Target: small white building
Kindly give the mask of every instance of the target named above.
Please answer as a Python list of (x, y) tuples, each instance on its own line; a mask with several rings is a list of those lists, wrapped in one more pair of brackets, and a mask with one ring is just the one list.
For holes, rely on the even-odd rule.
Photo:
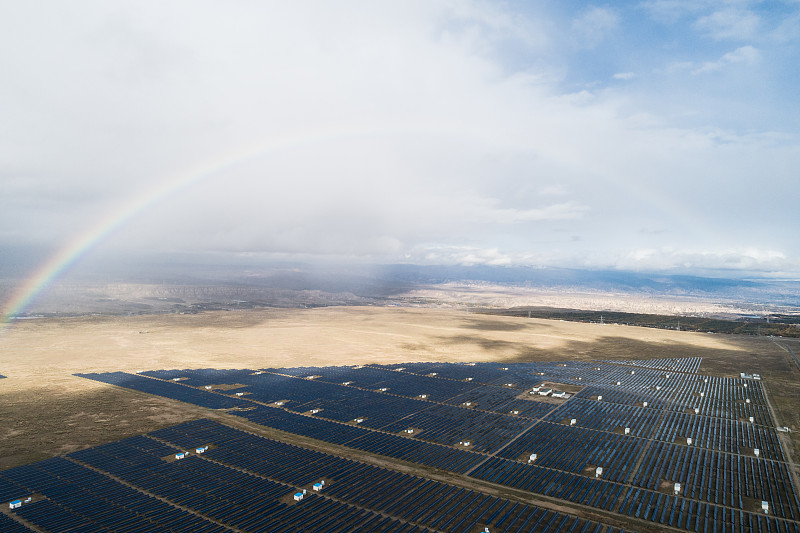
[(175, 453), (175, 459), (178, 460), (183, 459), (185, 458), (187, 454), (185, 452)]
[(550, 395), (553, 391), (552, 389), (548, 388), (543, 388), (538, 391), (538, 394), (542, 396), (546, 396)]
[(753, 416), (749, 416), (749, 421), (750, 423), (754, 423), (754, 418)]
[(576, 419), (574, 418), (573, 417), (570, 421), (570, 426), (572, 426), (576, 425)]
[(358, 424), (362, 423), (365, 420), (362, 418), (355, 418), (353, 421)]
[(244, 393), (242, 392), (237, 392), (234, 394), (238, 397), (240, 397), (244, 395)]
[(761, 503), (761, 507), (765, 514), (768, 514), (769, 510), (769, 503), (766, 501), (762, 501)]
[(387, 387), (383, 387), (379, 389), (379, 391), (384, 392), (385, 392), (389, 390)]
[(597, 400), (598, 401), (602, 401), (602, 397), (603, 399), (602, 395), (598, 395)]
[(625, 427), (624, 429), (624, 433), (625, 435), (629, 435), (631, 431), (630, 427)]
[(316, 409), (312, 409), (311, 412), (312, 414), (316, 414), (320, 412), (320, 409), (314, 408)]
[(513, 410), (512, 409), (511, 414), (516, 415), (520, 414), (519, 413), (519, 410)]
[(694, 408), (694, 412), (695, 414), (699, 414), (700, 409), (698, 408)]
[(758, 448), (754, 448), (754, 455), (757, 457), (761, 456), (760, 455), (760, 449)]
[(301, 492), (299, 492), (294, 494), (294, 500), (296, 501), (300, 501), (304, 498), (304, 494)]
[(195, 449), (195, 452), (198, 454), (202, 454), (206, 451), (207, 447), (199, 447)]
[(529, 457), (528, 463), (531, 463), (537, 460), (538, 458), (538, 454), (535, 453), (531, 453)]
[(643, 407), (648, 407), (648, 402), (646, 401), (643, 402)]
[(346, 381), (342, 383), (342, 384), (346, 386), (352, 384), (352, 381)]
[(552, 394), (553, 397), (560, 398), (567, 398), (568, 396), (568, 394), (566, 392), (562, 391), (554, 391)]
[(688, 445), (692, 445), (692, 439), (691, 437), (687, 437), (686, 440), (686, 444)]
[(316, 483), (312, 486), (313, 490), (318, 492), (321, 491), (324, 486), (325, 483), (324, 480), (320, 480), (322, 481)]
[(282, 406), (286, 403), (283, 401), (277, 401), (276, 404), (278, 406)]
[(403, 431), (408, 434), (412, 434), (414, 433), (414, 429), (413, 428), (409, 428)]
[(748, 397), (746, 400), (747, 405), (748, 404), (750, 403), (750, 399)]
[(426, 394), (421, 394), (418, 396), (422, 399), (427, 399), (428, 397), (428, 395)]
[(472, 381), (473, 379), (472, 377), (468, 377), (464, 379), (467, 381)]
[(602, 476), (603, 472), (603, 467), (597, 467), (595, 471), (595, 477), (599, 478)]
[(10, 509), (15, 509), (21, 507), (22, 503), (22, 501), (18, 499), (17, 500), (11, 501), (9, 504)]
[(674, 494), (679, 494), (681, 490), (681, 484), (676, 482), (674, 485)]

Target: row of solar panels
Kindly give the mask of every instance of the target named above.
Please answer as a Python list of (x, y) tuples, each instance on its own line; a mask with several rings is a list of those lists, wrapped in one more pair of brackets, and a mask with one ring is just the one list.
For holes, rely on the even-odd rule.
[[(620, 484), (607, 484), (600, 492), (606, 499), (594, 498), (592, 505), (602, 505), (606, 502), (615, 502), (615, 494), (621, 494), (637, 458), (644, 452), (646, 441), (574, 427), (542, 422), (515, 439), (500, 455), (512, 464), (503, 466), (504, 469), (515, 469), (522, 466), (532, 491), (564, 498), (557, 486), (538, 483), (556, 475), (562, 478), (559, 483), (587, 483), (584, 470), (588, 467), (604, 466), (603, 480), (589, 480), (587, 487), (613, 480)], [(396, 435), (372, 431), (363, 428), (291, 413), (284, 410), (260, 407), (254, 410), (236, 413), (257, 423), (386, 456), (462, 473), (468, 472), (487, 459), (483, 455), (446, 446), (439, 446)], [(768, 498), (773, 504), (773, 513), (792, 519), (797, 516), (797, 499), (788, 480), (788, 473), (785, 468), (751, 469), (744, 468), (754, 479), (752, 495), (756, 498)], [(548, 453), (540, 453), (536, 465), (518, 465), (519, 456), (546, 449)], [(148, 380), (163, 384), (168, 396), (183, 389), (191, 391), (195, 390), (177, 383)], [(640, 470), (647, 468), (653, 463), (660, 467), (669, 458), (657, 455), (641, 465)], [(717, 494), (699, 490), (693, 493), (693, 497), (713, 501)], [(693, 470), (698, 467), (690, 462), (706, 458), (687, 457), (682, 468)], [(728, 454), (718, 454), (722, 459), (724, 468), (738, 457)], [(702, 487), (702, 478), (695, 482), (687, 478), (688, 490), (693, 490), (696, 484)], [(638, 481), (646, 489), (652, 485), (652, 480), (643, 478)], [(294, 380), (301, 385), (308, 380)], [(483, 475), (479, 468), (473, 475)], [(777, 492), (770, 492), (769, 487), (776, 487)], [(712, 466), (699, 465), (703, 470)], [(670, 481), (681, 481), (680, 476)], [(593, 496), (599, 493), (593, 488)]]
[[(395, 432), (405, 428), (392, 426), (397, 420), (408, 419), (408, 426), (426, 430), (420, 438), (447, 444), (461, 440), (455, 433), (446, 431), (447, 421), (437, 425), (431, 421), (431, 401), (441, 401), (457, 407), (469, 405), (473, 409), (494, 411), (497, 415), (481, 415), (488, 431), (485, 439), (470, 437), (477, 450), (491, 452), (501, 447), (507, 434), (527, 425), (515, 417), (537, 419), (549, 414), (545, 419), (551, 421), (574, 418), (578, 426), (608, 432), (619, 432), (628, 427), (632, 436), (672, 441), (679, 437), (692, 438), (693, 444), (726, 452), (750, 454), (756, 448), (764, 458), (785, 460), (774, 429), (759, 423), (769, 423), (767, 410), (755, 404), (735, 405), (734, 409), (759, 409), (753, 421), (712, 418), (701, 414), (670, 412), (662, 424), (660, 406), (668, 406), (663, 400), (652, 406), (649, 401), (641, 401), (634, 405), (612, 401), (620, 392), (591, 387), (580, 392), (558, 410), (551, 412), (558, 405), (518, 398), (526, 394), (513, 388), (479, 385), (381, 370), (381, 381), (368, 383), (369, 387), (387, 385), (374, 390), (321, 381), (288, 377), (267, 371), (236, 370), (220, 371), (173, 370), (144, 373), (168, 381), (176, 380), (188, 390), (166, 394), (181, 394), (188, 401), (213, 408), (231, 407), (226, 397), (269, 403), (284, 401), (286, 407), (296, 412), (319, 410), (319, 417), (346, 422), (359, 417), (367, 427)], [(99, 378), (95, 374), (89, 377), (156, 393), (162, 384), (120, 373)], [(461, 409), (441, 407), (437, 416), (447, 419), (463, 419)], [(218, 392), (224, 384), (223, 394), (209, 394), (207, 399), (197, 399), (198, 390)], [(353, 369), (346, 367), (349, 372), (377, 372), (373, 369)], [(413, 421), (421, 416), (430, 422)], [(458, 391), (452, 389), (453, 384), (462, 388)], [(303, 369), (302, 375), (308, 375), (309, 369)], [(324, 375), (329, 369), (318, 369)], [(474, 431), (481, 436), (481, 428)]]
[[(135, 437), (0, 473), (0, 489), (36, 498), (9, 513), (44, 531), (189, 531), (194, 532), (239, 531), (389, 532), (420, 533), (430, 531), (470, 533), (480, 530), (519, 532), (537, 531), (614, 532), (619, 530), (573, 516), (394, 471), (251, 435), (204, 419), (152, 433), (152, 437)], [(290, 498), (297, 490), (322, 477), (327, 480), (322, 491), (309, 491), (299, 502)], [(170, 460), (176, 453), (202, 445), (210, 447), (202, 455), (190, 453), (184, 460)], [(10, 518), (0, 525), (13, 524), (2, 531), (30, 531)]]

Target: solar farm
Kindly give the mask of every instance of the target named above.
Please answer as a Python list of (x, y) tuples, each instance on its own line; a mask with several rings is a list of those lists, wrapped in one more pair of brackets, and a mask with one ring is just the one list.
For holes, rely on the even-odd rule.
[(757, 376), (726, 378), (699, 374), (700, 357), (674, 359), (529, 363), (421, 363), (320, 367), (236, 369), (185, 369), (77, 374), (81, 377), (207, 408), (209, 417), (0, 472), (0, 531), (349, 531), (456, 532), (461, 533), (551, 531), (716, 531), (800, 533), (800, 504), (767, 398)]

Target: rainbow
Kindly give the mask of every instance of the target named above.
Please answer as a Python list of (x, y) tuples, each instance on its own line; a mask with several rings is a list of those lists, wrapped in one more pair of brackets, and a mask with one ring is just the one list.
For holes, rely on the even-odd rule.
[[(462, 125), (415, 124), (393, 124), (391, 128), (383, 127), (372, 127), (340, 128), (325, 130), (303, 131), (264, 139), (219, 155), (165, 179), (154, 187), (133, 198), (115, 209), (72, 240), (38, 268), (25, 282), (20, 285), (0, 310), (0, 332), (4, 331), (36, 298), (83, 256), (102, 242), (135, 217), (169, 197), (194, 184), (250, 160), (281, 151), (327, 141), (369, 137), (391, 134), (439, 134), (451, 137), (466, 137), (483, 142), (487, 140), (484, 132), (468, 129)], [(681, 220), (685, 223), (693, 217), (687, 212), (675, 213), (675, 206), (664, 206), (664, 200), (647, 193), (637, 184), (627, 184), (627, 190), (634, 196), (663, 212), (673, 214), (673, 220)], [(610, 176), (604, 176), (610, 182), (618, 181)], [(696, 223), (695, 230), (701, 225)]]
[(443, 128), (436, 126), (416, 124), (390, 128), (358, 128), (305, 131), (268, 138), (222, 154), (213, 159), (179, 172), (113, 210), (75, 238), (45, 262), (24, 283), (20, 285), (0, 312), (0, 332), (7, 328), (11, 322), (31, 304), (33, 300), (87, 253), (132, 219), (165, 199), (198, 182), (248, 161), (284, 150), (330, 141), (398, 133), (440, 133), (464, 135), (455, 128)]

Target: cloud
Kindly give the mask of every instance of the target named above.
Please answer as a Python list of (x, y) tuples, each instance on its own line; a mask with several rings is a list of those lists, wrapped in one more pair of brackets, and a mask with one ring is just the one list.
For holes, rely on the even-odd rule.
[(573, 32), (573, 36), (577, 41), (590, 48), (597, 46), (599, 44), (614, 31), (618, 28), (620, 20), (618, 15), (611, 9), (594, 6), (590, 8), (573, 20), (571, 27)]
[(749, 40), (756, 36), (761, 24), (761, 20), (759, 16), (752, 11), (741, 9), (730, 8), (713, 12), (709, 15), (701, 17), (695, 22), (695, 27), (713, 38), (717, 40)]
[[(100, 246), (110, 251), (241, 253), (341, 257), (388, 262), (433, 257), (455, 261), (562, 265), (615, 264), (633, 250), (674, 247), (721, 251), (751, 245), (782, 252), (789, 262), (800, 254), (795, 232), (796, 207), (790, 194), (800, 165), (798, 131), (791, 106), (760, 94), (771, 80), (760, 77), (756, 93), (724, 76), (690, 76), (759, 64), (778, 72), (783, 65), (765, 44), (741, 47), (721, 56), (717, 44), (663, 55), (666, 41), (681, 42), (687, 28), (668, 30), (664, 41), (652, 42), (645, 27), (621, 24), (642, 14), (600, 7), (576, 11), (478, 1), (421, 0), (396, 3), (239, 3), (233, 8), (212, 2), (53, 2), (45, 9), (15, 2), (0, 20), (0, 46), (12, 52), (0, 55), (0, 117), (0, 245), (26, 243), (61, 247), (134, 206), (136, 213)], [(170, 195), (137, 206), (131, 202), (183, 177), (189, 184)], [(656, 72), (655, 66), (677, 58), (685, 64), (671, 72)], [(769, 187), (752, 186), (761, 176), (769, 176)], [(642, 228), (670, 228), (662, 233), (641, 233)], [(707, 262), (724, 260), (724, 254), (711, 254)]]
[(718, 71), (732, 65), (738, 65), (751, 66), (759, 62), (761, 58), (760, 52), (755, 48), (749, 45), (738, 48), (731, 52), (725, 54), (719, 59), (715, 61), (703, 63), (692, 70), (694, 74), (704, 73)]
[(771, 37), (778, 42), (785, 43), (789, 43), (800, 39), (800, 13), (796, 13), (792, 15), (784, 17), (778, 25), (772, 32)]
[(701, 250), (662, 248), (660, 249), (641, 249), (630, 252), (617, 263), (614, 267), (630, 270), (650, 271), (656, 270), (705, 271), (744, 271), (753, 273), (764, 272), (786, 272), (797, 271), (800, 263), (787, 257), (780, 251), (756, 248), (747, 248), (712, 250)]

